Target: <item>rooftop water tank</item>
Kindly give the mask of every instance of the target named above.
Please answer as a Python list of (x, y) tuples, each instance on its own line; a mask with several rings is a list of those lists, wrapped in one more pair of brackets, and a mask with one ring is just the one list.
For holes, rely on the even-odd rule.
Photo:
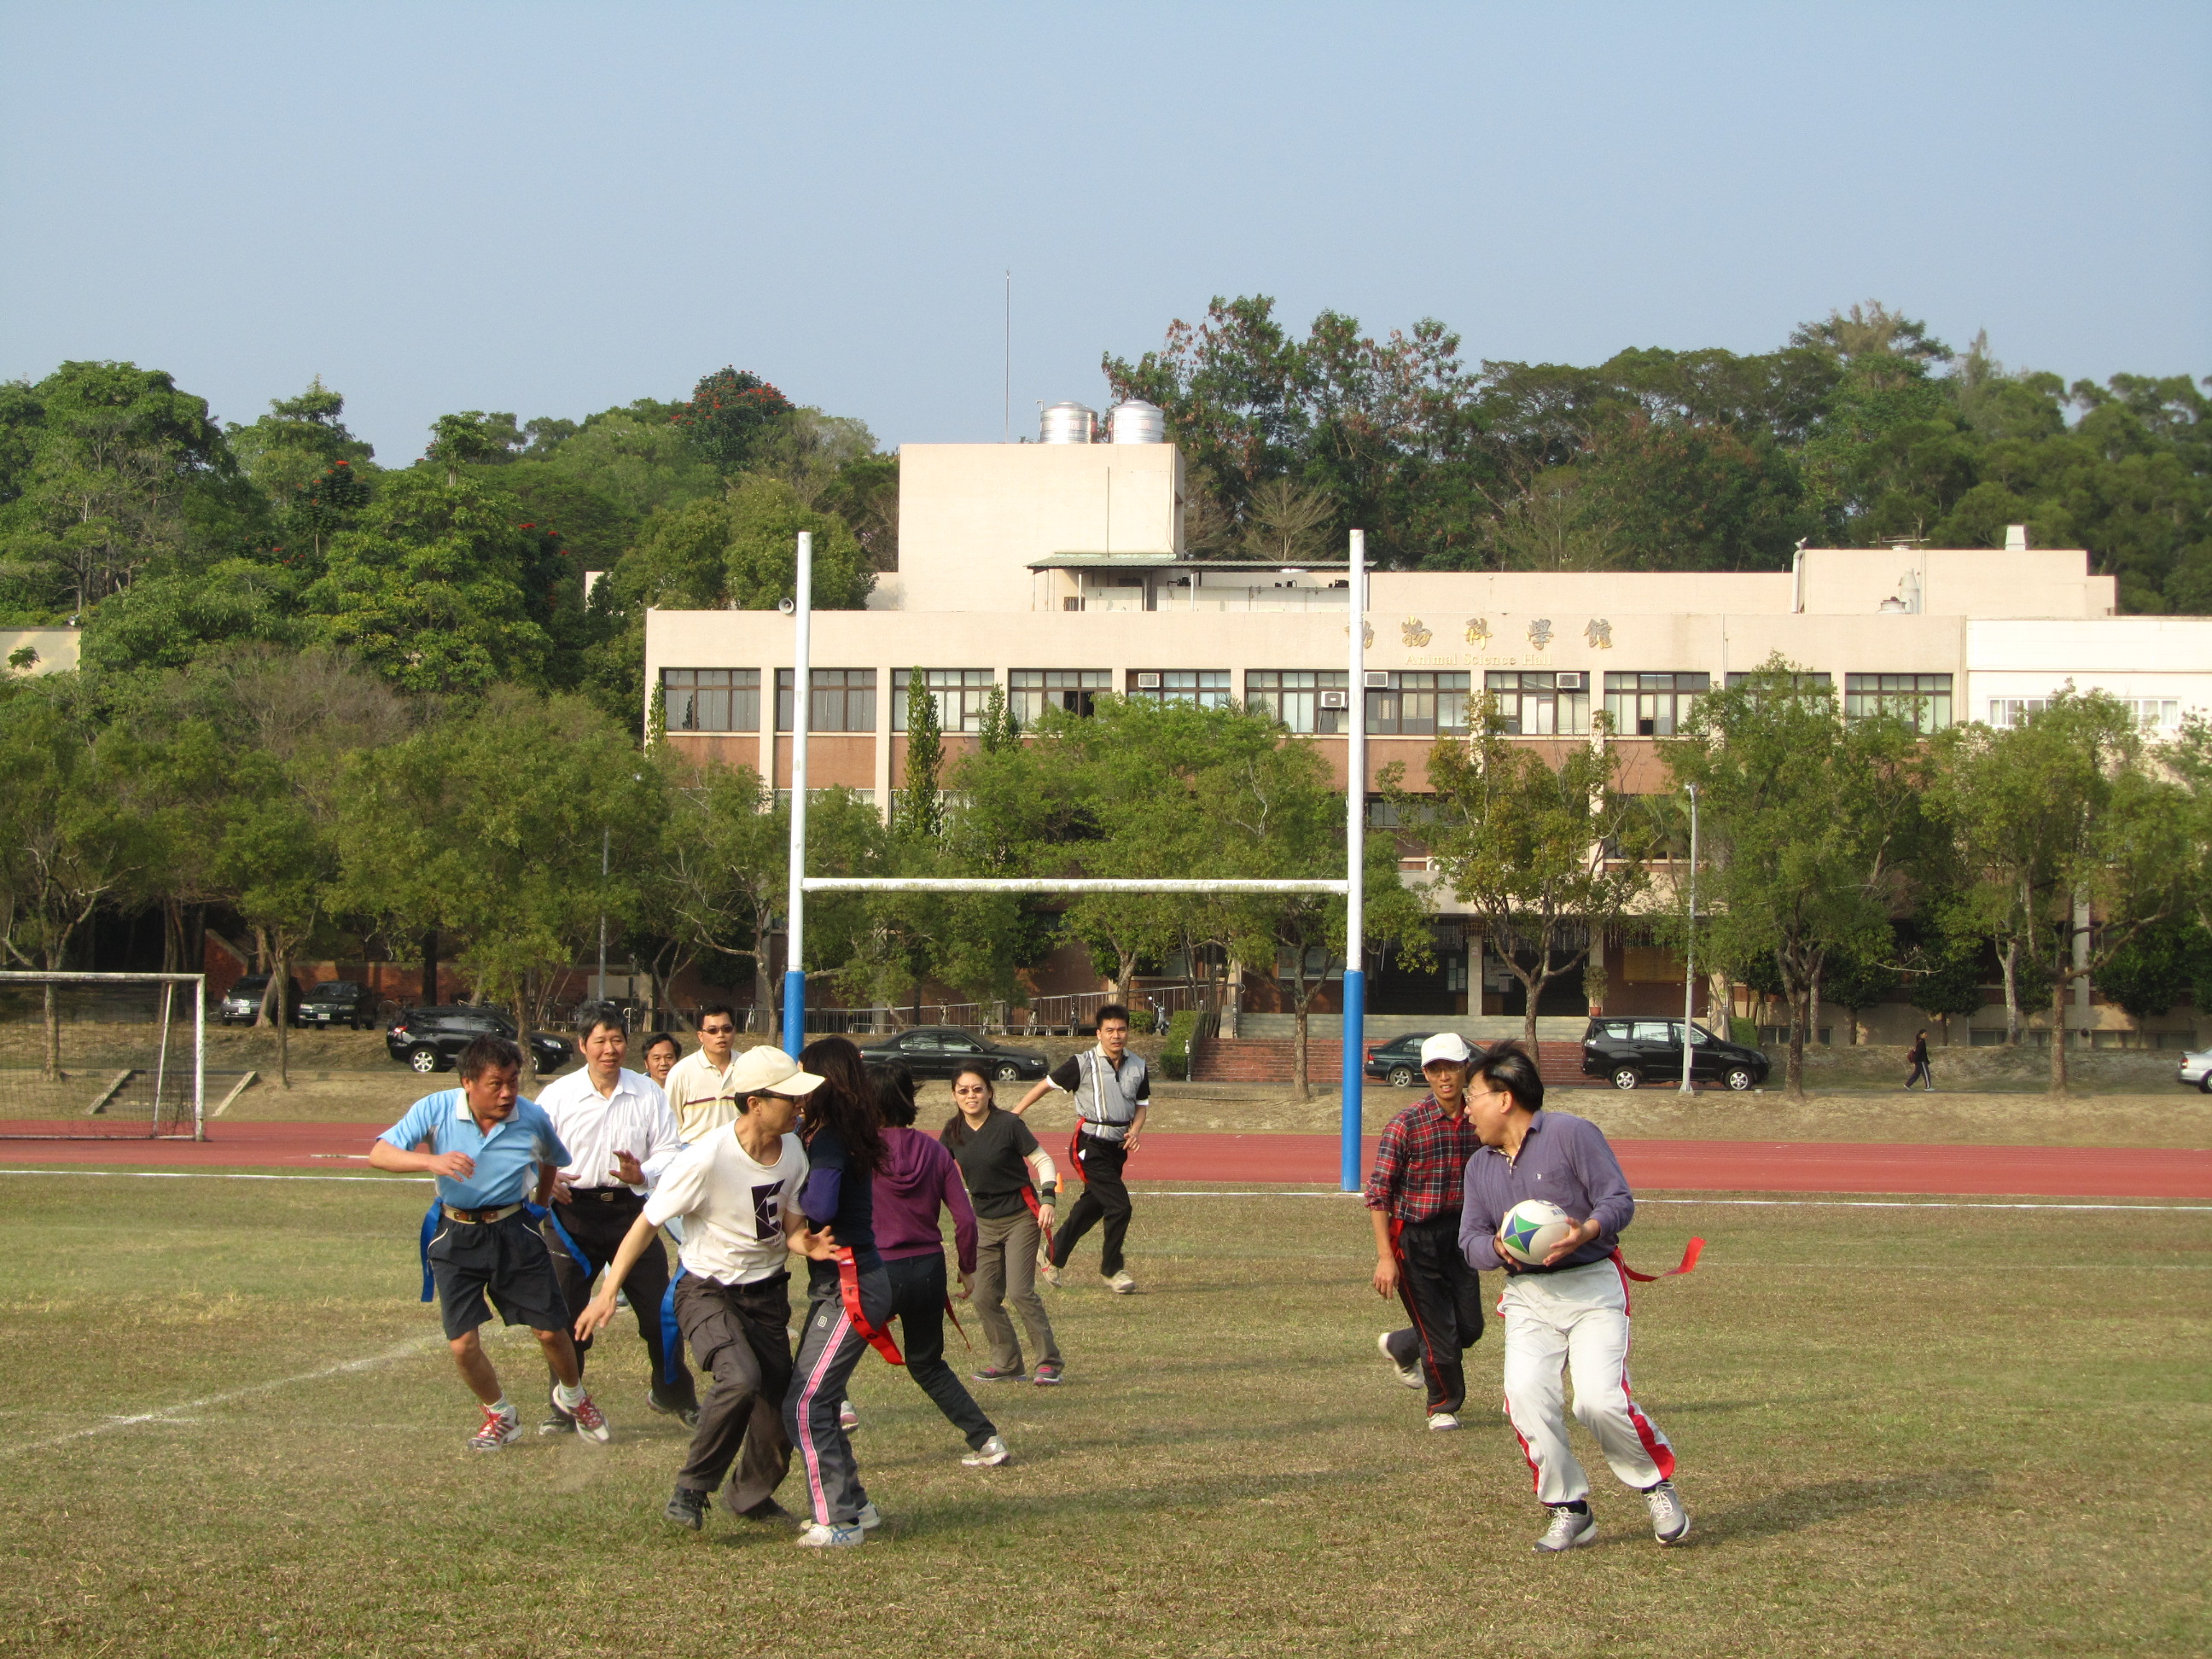
[(1055, 404), (1043, 410), (1042, 414), (1040, 441), (1045, 444), (1089, 444), (1095, 441), (1096, 412), (1085, 405), (1071, 401)]
[(1107, 416), (1110, 442), (1116, 444), (1161, 444), (1166, 441), (1164, 412), (1158, 407), (1143, 400), (1129, 399), (1115, 405)]

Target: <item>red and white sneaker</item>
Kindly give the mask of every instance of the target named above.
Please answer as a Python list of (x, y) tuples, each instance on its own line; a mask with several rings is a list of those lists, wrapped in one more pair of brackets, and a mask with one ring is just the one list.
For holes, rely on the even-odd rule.
[(483, 1452), (496, 1451), (520, 1440), (523, 1436), (518, 1415), (512, 1411), (503, 1412), (490, 1407), (485, 1407), (483, 1424), (467, 1443), (471, 1449)]
[(605, 1443), (610, 1438), (610, 1426), (604, 1414), (586, 1393), (580, 1398), (571, 1413), (578, 1435), (598, 1443)]

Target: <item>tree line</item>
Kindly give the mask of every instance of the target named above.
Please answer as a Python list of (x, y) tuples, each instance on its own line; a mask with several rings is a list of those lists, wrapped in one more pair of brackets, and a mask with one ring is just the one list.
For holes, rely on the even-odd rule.
[(1263, 295), (1214, 299), (1200, 323), (1174, 322), (1158, 350), (1102, 361), (1114, 393), (1159, 404), (1188, 463), (1189, 538), (1198, 551), (1284, 562), (1342, 546), (1346, 529), (1365, 529), (1371, 556), (1389, 568), (1443, 569), (1778, 569), (1797, 545), (1876, 545), (1906, 538), (1941, 546), (2002, 547), (2008, 524), (2025, 524), (2035, 545), (2086, 547), (2098, 573), (2117, 576), (2123, 610), (2150, 613), (2212, 611), (2212, 425), (2204, 387), (2191, 374), (2117, 374), (2103, 384), (2004, 366), (1979, 336), (1962, 352), (1877, 301), (1802, 325), (1771, 353), (1628, 349), (1595, 368), (1463, 359), (1459, 336), (1433, 319), (1377, 340), (1348, 315), (1324, 311), (1300, 338)]
[[(1394, 768), (1385, 793), (1527, 994), (1528, 1042), (1544, 986), (1577, 974), (1594, 1005), (1605, 998), (1603, 941), (1637, 930), (1684, 948), (1713, 978), (1712, 1006), (1724, 1007), (1732, 982), (1781, 1000), (1788, 1012), (1786, 1087), (1802, 1093), (1804, 1046), (1826, 1000), (1853, 1011), (1898, 1000), (1943, 1020), (1978, 1012), (1992, 981), (2001, 985), (2008, 1043), (2021, 1044), (2030, 1012), (2047, 1011), (2052, 1089), (2067, 1086), (2067, 1002), (2089, 985), (2139, 1019), (2165, 1014), (2186, 999), (2212, 1009), (2212, 725), (2193, 716), (2171, 742), (2147, 743), (2131, 706), (2105, 693), (2066, 690), (2013, 728), (1967, 724), (1924, 736), (1913, 708), (1844, 720), (1832, 686), (1778, 658), (1737, 685), (1701, 696), (1679, 736), (1660, 745), (1674, 788), (1638, 797), (1622, 790), (1619, 752), (1605, 744), (1538, 748), (1486, 731), (1431, 750), (1425, 791), (1411, 791)], [(1698, 803), (1696, 913), (1690, 914), (1689, 791)]]

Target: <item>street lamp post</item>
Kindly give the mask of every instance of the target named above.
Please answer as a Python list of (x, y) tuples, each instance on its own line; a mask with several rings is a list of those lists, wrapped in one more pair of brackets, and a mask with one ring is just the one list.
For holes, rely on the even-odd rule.
[(1696, 886), (1698, 846), (1698, 786), (1693, 781), (1686, 785), (1690, 804), (1689, 883), (1685, 939), (1685, 1003), (1680, 1093), (1693, 1093), (1693, 1048), (1692, 1045), (1695, 974), (1694, 948), (1696, 910)]

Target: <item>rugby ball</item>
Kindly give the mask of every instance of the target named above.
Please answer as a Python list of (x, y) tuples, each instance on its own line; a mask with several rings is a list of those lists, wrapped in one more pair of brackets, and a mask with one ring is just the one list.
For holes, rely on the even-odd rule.
[(1506, 1212), (1500, 1231), (1505, 1253), (1524, 1266), (1541, 1266), (1547, 1255), (1571, 1232), (1574, 1224), (1560, 1206), (1549, 1201), (1532, 1199), (1519, 1202)]

